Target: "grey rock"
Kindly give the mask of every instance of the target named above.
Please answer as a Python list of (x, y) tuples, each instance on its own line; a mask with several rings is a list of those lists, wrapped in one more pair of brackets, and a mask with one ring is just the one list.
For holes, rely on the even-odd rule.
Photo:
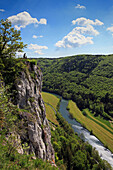
[(21, 109), (25, 109), (27, 110), (23, 113), (22, 111), (21, 117), (27, 120), (27, 132), (26, 130), (22, 136), (20, 133), (20, 138), (21, 138), (23, 142), (27, 142), (29, 146), (28, 152), (31, 153), (35, 154), (33, 155), (44, 160), (55, 160), (54, 151), (54, 150), (51, 143), (51, 136), (50, 127), (48, 121), (46, 117), (45, 106), (41, 95), (42, 87), (42, 73), (38, 67), (39, 66), (32, 64), (34, 63), (27, 62), (28, 71), (22, 71), (20, 75), (16, 81), (15, 80), (15, 85), (17, 92), (15, 103)]

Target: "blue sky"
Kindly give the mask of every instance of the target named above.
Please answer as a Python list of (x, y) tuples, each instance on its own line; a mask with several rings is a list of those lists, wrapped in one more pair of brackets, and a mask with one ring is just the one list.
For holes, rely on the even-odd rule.
[(21, 31), (21, 36), (24, 43), (28, 45), (24, 52), (26, 52), (28, 57), (57, 57), (74, 55), (81, 54), (113, 54), (113, 0), (53, 0), (15, 0), (17, 1), (11, 0), (4, 0), (0, 2), (0, 19), (7, 19), (7, 18), (11, 21), (13, 26), (17, 29)]

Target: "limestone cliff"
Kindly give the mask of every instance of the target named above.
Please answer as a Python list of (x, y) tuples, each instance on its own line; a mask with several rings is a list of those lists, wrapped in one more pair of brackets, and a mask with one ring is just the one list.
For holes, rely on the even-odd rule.
[(27, 142), (30, 148), (26, 151), (29, 153), (33, 153), (35, 156), (40, 158), (44, 160), (54, 160), (54, 150), (51, 143), (51, 134), (49, 124), (46, 115), (44, 103), (41, 95), (42, 85), (42, 74), (38, 66), (39, 65), (36, 65), (32, 62), (28, 62), (26, 61), (27, 70), (26, 68), (25, 70), (20, 72), (20, 75), (15, 82), (15, 85), (17, 93), (15, 101), (15, 104), (21, 109), (25, 109), (25, 111), (20, 114), (20, 116), (22, 120), (26, 120), (26, 126), (25, 128), (23, 124), (23, 133), (20, 133), (20, 138), (23, 143)]

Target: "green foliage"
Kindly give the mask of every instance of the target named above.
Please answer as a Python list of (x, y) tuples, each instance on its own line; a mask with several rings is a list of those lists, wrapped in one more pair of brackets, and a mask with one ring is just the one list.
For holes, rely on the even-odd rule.
[(23, 69), (24, 70), (27, 69), (25, 64), (19, 59), (9, 58), (7, 58), (3, 60), (1, 59), (0, 61), (0, 65), (4, 65), (2, 66), (4, 67), (0, 68), (0, 71), (2, 74), (3, 79), (6, 85), (11, 85), (11, 83), (14, 87), (14, 83), (21, 73)]
[[(20, 119), (20, 113), (23, 111), (19, 109), (8, 100), (8, 97), (5, 92), (6, 92), (4, 86), (2, 86), (2, 78), (0, 74), (0, 152), (0, 169), (4, 169), (2, 170), (9, 169), (17, 169), (15, 170), (24, 169), (43, 169), (52, 170), (57, 169), (56, 167), (52, 167), (52, 165), (48, 162), (44, 162), (44, 161), (37, 158), (35, 159), (33, 159), (33, 155), (26, 155), (26, 151), (29, 147), (27, 143), (24, 143), (23, 146), (24, 153), (23, 155), (18, 153), (17, 150), (18, 149), (21, 147), (21, 144), (18, 138), (17, 134), (24, 133), (26, 127), (25, 124), (26, 123), (25, 120)], [(24, 113), (25, 115), (25, 110)]]
[(52, 165), (48, 162), (44, 162), (43, 160), (36, 158), (37, 159), (33, 159), (33, 155), (20, 154), (15, 150), (16, 151), (10, 154), (9, 156), (8, 152), (9, 154), (9, 147), (8, 143), (5, 142), (5, 139), (3, 140), (1, 135), (0, 140), (0, 150), (3, 152), (0, 152), (0, 169), (4, 169), (2, 170), (9, 169), (19, 170), (22, 169), (33, 169), (33, 170), (37, 169), (48, 170), (52, 170), (57, 169), (56, 167), (52, 167)]
[(24, 42), (21, 42), (20, 31), (15, 30), (12, 26), (11, 24), (12, 23), (7, 20), (3, 21), (5, 20), (1, 20), (0, 23), (0, 56), (3, 60), (3, 58), (7, 58), (14, 57), (17, 51), (18, 52), (22, 52), (22, 49), (25, 47), (27, 46), (22, 43)]
[(108, 163), (106, 161), (102, 160), (101, 159), (97, 151), (89, 144), (84, 142), (76, 135), (71, 127), (67, 122), (61, 115), (61, 114), (57, 112), (57, 118), (60, 125), (60, 127), (55, 128), (55, 130), (52, 129), (52, 133), (51, 131), (52, 137), (52, 141), (55, 152), (56, 164), (61, 166), (62, 162), (65, 166), (65, 169), (72, 169), (72, 170), (76, 169), (80, 170), (84, 169), (88, 170), (89, 169), (93, 169), (97, 167), (99, 169), (107, 169), (111, 170), (112, 169)]
[(86, 155), (81, 151), (79, 151), (81, 150), (77, 151), (73, 158), (72, 165), (73, 165), (73, 169), (75, 169), (80, 170), (85, 169), (86, 165), (85, 165), (87, 161)]
[[(12, 128), (14, 131), (15, 127), (15, 125), (14, 121), (15, 123), (17, 119), (17, 115), (15, 114), (16, 108), (17, 110), (16, 106), (12, 105), (8, 100), (8, 98), (5, 94), (5, 89), (2, 85), (0, 88), (0, 119), (1, 123), (0, 126), (3, 127), (3, 131), (5, 131), (5, 132), (9, 130), (9, 132)], [(2, 133), (2, 130), (1, 131)]]
[(56, 93), (67, 99), (71, 99), (76, 102), (79, 108), (81, 109), (88, 108), (94, 112), (95, 112), (95, 116), (101, 115), (104, 119), (108, 120), (112, 119), (113, 115), (113, 85), (112, 87), (113, 81), (113, 70), (112, 72), (113, 64), (113, 55), (106, 56), (98, 55), (97, 56), (93, 55), (77, 55), (79, 56), (74, 56), (68, 57), (47, 59), (41, 58), (37, 59), (37, 60), (41, 67), (43, 74), (43, 90)]
[(83, 110), (82, 113), (84, 116), (87, 116), (87, 114), (85, 110)]

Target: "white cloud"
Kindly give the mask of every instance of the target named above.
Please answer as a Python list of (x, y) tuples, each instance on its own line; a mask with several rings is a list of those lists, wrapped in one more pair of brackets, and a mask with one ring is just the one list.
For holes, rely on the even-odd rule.
[(27, 12), (26, 11), (19, 13), (19, 14), (8, 17), (8, 20), (12, 22), (12, 23), (18, 31), (19, 30), (22, 28), (25, 28), (27, 25), (32, 24), (38, 25), (39, 24), (47, 24), (47, 20), (43, 18), (42, 19), (41, 18), (39, 22), (37, 19), (38, 18), (32, 18), (30, 14)]
[(40, 35), (41, 36), (37, 36), (41, 38), (44, 36)]
[(76, 7), (75, 5), (75, 8), (82, 9), (86, 9), (86, 7), (79, 4), (78, 3)]
[(107, 31), (113, 32), (113, 26), (109, 27), (108, 26)]
[(41, 18), (43, 19), (39, 19), (41, 20), (37, 23), (40, 24), (45, 24), (46, 25), (47, 24), (47, 20), (45, 18)]
[(86, 37), (80, 33), (86, 34), (85, 33), (88, 31), (86, 30), (84, 30), (83, 27), (79, 29), (79, 27), (75, 28), (68, 34), (60, 41), (58, 41), (55, 45), (55, 46), (60, 47), (67, 48), (78, 47), (82, 45), (89, 44), (93, 44), (93, 40), (92, 42), (93, 37)]
[(32, 38), (37, 39), (38, 38), (42, 38), (43, 36), (42, 35), (38, 36), (37, 35), (33, 35)]
[(32, 38), (37, 39), (39, 37), (35, 35), (34, 34)]
[(0, 12), (5, 12), (5, 10), (4, 9), (0, 9)]
[(89, 44), (93, 44), (93, 36), (95, 36), (99, 35), (99, 32), (91, 25), (103, 25), (103, 23), (97, 19), (95, 21), (88, 19), (82, 17), (72, 21), (73, 25), (77, 24), (81, 26), (82, 27), (76, 27), (69, 33), (60, 41), (59, 41), (54, 45), (56, 46), (60, 48), (60, 47), (67, 48), (78, 47), (82, 45)]
[(22, 58), (24, 54), (24, 52), (16, 52), (16, 56), (19, 58)]
[(72, 21), (73, 26), (74, 25), (77, 24), (81, 26), (94, 25), (99, 25), (100, 26), (105, 24), (97, 19), (95, 19), (95, 21), (88, 19), (87, 19), (83, 17), (80, 18), (76, 18), (78, 19)]
[(40, 46), (36, 44), (30, 44), (28, 47), (28, 49), (34, 50), (34, 52), (38, 54), (43, 55), (45, 53), (42, 53), (43, 48), (44, 49), (48, 49), (48, 47), (46, 46)]
[(73, 29), (74, 31), (79, 33), (80, 34), (86, 34), (95, 36), (99, 35), (99, 33), (96, 29), (95, 30), (93, 26), (89, 25), (85, 27), (76, 27)]

